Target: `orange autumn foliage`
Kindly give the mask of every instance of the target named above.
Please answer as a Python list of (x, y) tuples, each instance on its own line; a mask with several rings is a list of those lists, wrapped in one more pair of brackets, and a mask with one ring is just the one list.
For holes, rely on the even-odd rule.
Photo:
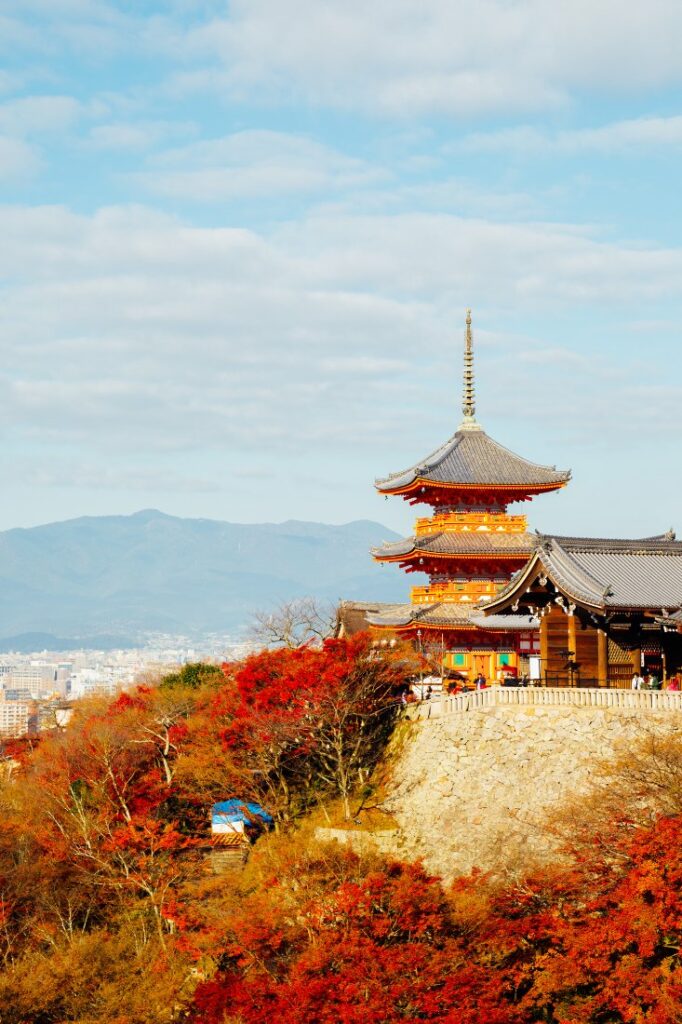
[[(682, 1020), (682, 819), (669, 799), (645, 814), (608, 822), (596, 816), (583, 827), (569, 863), (507, 885), (473, 874), (445, 887), (418, 864), (404, 864), (314, 841), (305, 826), (307, 809), (328, 797), (338, 799), (367, 783), (399, 708), (396, 695), (404, 670), (399, 660), (376, 660), (366, 638), (330, 642), (316, 649), (263, 652), (218, 672), (188, 674), (106, 701), (83, 702), (68, 729), (11, 748), (18, 768), (0, 783), (0, 1024), (60, 1024), (67, 1021), (150, 1024), (188, 1020), (196, 1024), (250, 1024), (276, 1018), (279, 1024), (395, 1024), (409, 1020), (464, 1024), (663, 1024)], [(210, 873), (208, 811), (215, 798), (257, 799), (277, 818), (280, 832), (257, 840), (244, 873), (222, 877)], [(679, 740), (669, 738), (665, 764), (674, 765)], [(649, 754), (631, 752), (643, 780)], [(654, 783), (665, 788), (667, 776), (656, 768)]]

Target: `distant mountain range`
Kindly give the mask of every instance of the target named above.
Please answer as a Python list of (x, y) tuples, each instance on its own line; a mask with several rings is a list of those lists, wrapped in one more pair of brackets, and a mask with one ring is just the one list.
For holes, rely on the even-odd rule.
[(129, 516), (86, 517), (37, 527), (0, 532), (0, 649), (23, 647), (36, 650), (31, 634), (50, 634), (63, 647), (76, 637), (86, 646), (110, 646), (120, 638), (130, 639), (149, 632), (186, 633), (237, 632), (248, 623), (254, 610), (271, 608), (288, 599), (309, 595), (325, 600), (402, 600), (407, 590), (401, 573), (372, 564), (368, 548), (397, 535), (378, 523), (360, 520), (339, 526), (293, 521), (277, 524), (235, 524), (213, 520), (176, 518), (152, 509)]

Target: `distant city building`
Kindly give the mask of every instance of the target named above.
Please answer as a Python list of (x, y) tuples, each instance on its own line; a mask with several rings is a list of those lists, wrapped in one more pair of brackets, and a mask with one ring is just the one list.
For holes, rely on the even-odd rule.
[(37, 697), (51, 695), (58, 691), (61, 684), (58, 680), (59, 670), (57, 664), (40, 661), (32, 661), (4, 666), (10, 670), (4, 672), (0, 678), (0, 682), (5, 690), (22, 693), (27, 696), (33, 696)]
[(96, 650), (75, 650), (68, 652), (39, 652), (6, 654), (0, 667), (0, 737), (18, 736), (64, 726), (70, 717), (73, 701), (91, 696), (110, 697), (146, 678), (154, 678), (176, 671), (188, 662), (207, 661), (218, 663), (251, 653), (251, 645), (243, 644), (227, 636), (212, 635), (201, 641), (169, 634), (156, 634), (152, 644), (138, 648), (108, 651)]
[(33, 702), (12, 700), (8, 701), (0, 698), (0, 736), (7, 738), (26, 734), (29, 730), (29, 718)]

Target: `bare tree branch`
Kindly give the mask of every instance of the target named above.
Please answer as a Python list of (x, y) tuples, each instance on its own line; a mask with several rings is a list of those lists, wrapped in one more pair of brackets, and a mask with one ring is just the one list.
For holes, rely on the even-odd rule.
[(306, 597), (285, 602), (273, 610), (268, 611), (262, 610), (255, 612), (247, 635), (251, 641), (265, 647), (279, 646), (292, 649), (303, 646), (317, 646), (325, 639), (333, 635), (336, 618), (336, 609), (332, 604), (319, 601), (311, 597)]

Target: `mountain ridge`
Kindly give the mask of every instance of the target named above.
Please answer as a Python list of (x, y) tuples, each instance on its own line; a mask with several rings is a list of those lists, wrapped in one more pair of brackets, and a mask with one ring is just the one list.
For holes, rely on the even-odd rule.
[(128, 515), (88, 516), (30, 527), (18, 527), (0, 532), (0, 637), (34, 632), (51, 633), (57, 636), (154, 632), (237, 631), (247, 624), (253, 612), (298, 597), (311, 596), (334, 601), (338, 599), (401, 600), (406, 594), (402, 577), (372, 565), (368, 549), (384, 540), (396, 539), (397, 535), (380, 524), (366, 519), (338, 525), (299, 520), (270, 523), (243, 524), (205, 518), (181, 518), (150, 508)]

